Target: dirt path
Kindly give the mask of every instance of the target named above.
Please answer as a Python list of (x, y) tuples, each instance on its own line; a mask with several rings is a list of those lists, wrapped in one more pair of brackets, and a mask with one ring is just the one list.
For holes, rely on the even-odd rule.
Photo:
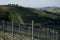
[(17, 15), (19, 20), (21, 24), (25, 24), (24, 23), (22, 19), (19, 15), (20, 14), (15, 14)]

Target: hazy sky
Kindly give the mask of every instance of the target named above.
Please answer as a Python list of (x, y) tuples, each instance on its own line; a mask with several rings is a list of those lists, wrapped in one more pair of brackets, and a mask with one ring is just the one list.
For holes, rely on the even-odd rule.
[(13, 4), (17, 4), (27, 7), (42, 7), (51, 6), (55, 6), (60, 7), (60, 0), (0, 0), (0, 5), (3, 4), (3, 5), (6, 4), (11, 4), (9, 3)]

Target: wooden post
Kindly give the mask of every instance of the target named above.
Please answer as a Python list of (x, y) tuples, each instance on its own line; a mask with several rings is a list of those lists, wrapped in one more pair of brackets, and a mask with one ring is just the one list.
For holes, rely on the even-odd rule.
[(2, 29), (4, 32), (4, 19), (3, 21), (3, 25)]
[(32, 40), (34, 40), (34, 36), (33, 29), (33, 25), (34, 21), (32, 19)]
[(58, 40), (58, 32), (56, 30), (56, 40)]
[(19, 25), (19, 34), (20, 32), (20, 23)]
[(55, 30), (53, 28), (53, 40), (56, 40), (54, 39), (55, 35), (54, 37)]
[[(49, 40), (48, 37), (50, 35), (48, 31), (49, 31), (49, 28), (47, 28), (47, 40)], [(49, 35), (48, 36), (48, 34), (49, 34)]]
[(13, 36), (12, 40), (14, 40), (14, 31), (13, 33), (14, 29), (13, 24), (13, 19), (12, 21), (12, 38)]

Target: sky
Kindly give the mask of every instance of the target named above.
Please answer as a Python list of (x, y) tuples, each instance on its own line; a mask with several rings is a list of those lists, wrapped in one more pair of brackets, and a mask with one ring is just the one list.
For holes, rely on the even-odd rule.
[(0, 0), (0, 5), (12, 4), (16, 4), (26, 7), (46, 7), (53, 6), (60, 7), (60, 0)]

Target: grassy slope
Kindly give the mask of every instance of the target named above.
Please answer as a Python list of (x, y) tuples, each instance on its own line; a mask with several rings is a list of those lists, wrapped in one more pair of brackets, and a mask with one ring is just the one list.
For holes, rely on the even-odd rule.
[[(45, 24), (51, 26), (59, 25), (60, 27), (59, 22), (60, 24), (60, 17), (59, 19), (60, 15), (58, 15), (58, 14), (46, 11), (42, 11), (42, 10), (39, 11), (31, 8), (27, 8), (19, 6), (4, 6), (6, 7), (3, 6), (2, 10), (7, 11), (8, 11), (9, 15), (8, 14), (8, 19), (11, 19), (9, 20), (13, 19), (14, 21), (14, 22), (18, 23), (22, 23), (21, 22), (22, 19), (23, 22), (27, 23), (31, 23), (32, 19), (33, 21), (34, 19), (35, 23), (43, 23), (41, 24), (45, 26)], [(18, 14), (20, 17), (21, 20), (20, 21), (18, 18)], [(16, 16), (16, 14), (17, 14), (17, 15)]]
[[(18, 19), (18, 14), (22, 18), (23, 22), (31, 22), (31, 20), (35, 19), (36, 22), (40, 22), (42, 24), (42, 26), (46, 27), (45, 26), (51, 27), (51, 28), (56, 28), (56, 27), (59, 27), (60, 25), (59, 24), (60, 24), (60, 19), (59, 18), (60, 16), (54, 13), (51, 12), (48, 12), (48, 11), (43, 11), (41, 10), (41, 11), (37, 11), (38, 10), (30, 9), (30, 8), (24, 8), (24, 7), (15, 7), (14, 5), (13, 7), (8, 7), (8, 8), (7, 7), (3, 8), (3, 10), (2, 11), (4, 12), (4, 14), (7, 14), (5, 12), (8, 12), (9, 14), (8, 14), (8, 19), (10, 19), (10, 20), (13, 19), (13, 20), (15, 23), (22, 23), (20, 22), (21, 20)], [(12, 38), (12, 34), (9, 33), (0, 32), (0, 37), (5, 37), (4, 35), (7, 35), (6, 37), (8, 37), (8, 39), (7, 40), (10, 40)], [(19, 38), (22, 38), (18, 34), (14, 35), (17, 37), (19, 36)], [(45, 36), (42, 35), (42, 38), (45, 38)], [(25, 37), (22, 39), (27, 38)], [(37, 36), (37, 33), (36, 33), (36, 36)], [(10, 38), (9, 35), (11, 36)], [(26, 31), (26, 30), (23, 30)], [(4, 16), (6, 18), (6, 17)], [(3, 35), (3, 34), (5, 34)], [(15, 38), (17, 40), (16, 38)], [(4, 11), (3, 10), (4, 10)], [(8, 35), (7, 34), (8, 34)]]

